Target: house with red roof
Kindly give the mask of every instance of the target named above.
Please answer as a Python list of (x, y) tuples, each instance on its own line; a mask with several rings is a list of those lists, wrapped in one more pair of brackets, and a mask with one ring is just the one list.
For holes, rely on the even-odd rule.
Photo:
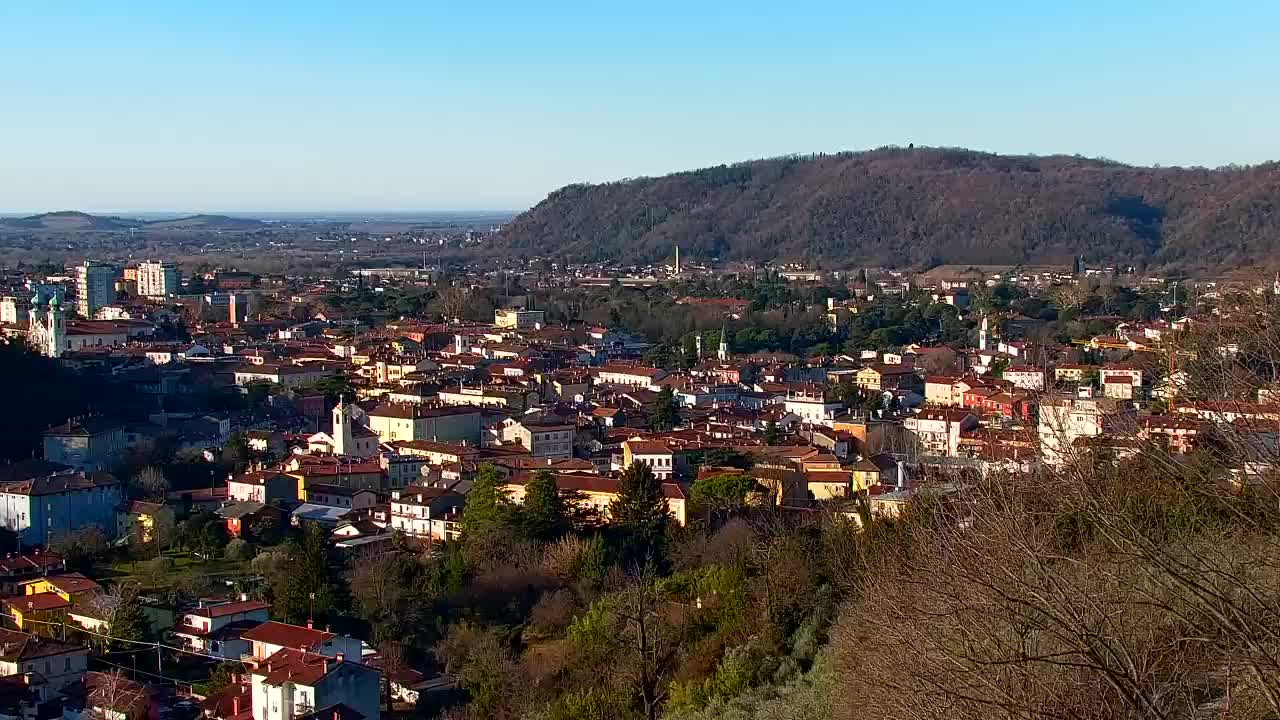
[(313, 718), (317, 720), (373, 720), (380, 717), (381, 671), (358, 661), (359, 656), (349, 657), (343, 652), (330, 656), (289, 648), (283, 648), (265, 658), (250, 671), (250, 680), (253, 720), (294, 720), (298, 718)]
[(173, 628), (174, 633), (184, 647), (194, 652), (233, 661), (237, 661), (251, 650), (249, 642), (243, 638), (243, 633), (268, 621), (270, 604), (260, 601), (244, 599), (228, 602), (200, 603), (199, 607), (183, 614)]
[(353, 638), (314, 628), (309, 621), (307, 627), (270, 620), (244, 632), (241, 637), (250, 643), (250, 654), (241, 660), (252, 665), (259, 665), (280, 650), (290, 649), (334, 658), (340, 654), (354, 658), (361, 658), (361, 642)]

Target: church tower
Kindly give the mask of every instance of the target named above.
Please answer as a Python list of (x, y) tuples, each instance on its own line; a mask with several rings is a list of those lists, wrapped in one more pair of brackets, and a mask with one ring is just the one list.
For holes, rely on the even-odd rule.
[(720, 362), (728, 362), (730, 353), (726, 322), (722, 322), (720, 340), (717, 355)]
[(46, 346), (43, 350), (44, 354), (50, 357), (59, 358), (63, 353), (66, 333), (65, 320), (57, 294), (50, 299), (47, 314), (47, 322), (45, 338)]
[(979, 334), (979, 350), (984, 351), (988, 349), (989, 325), (988, 319), (984, 314), (981, 324)]
[(353, 419), (350, 407), (346, 405), (340, 396), (338, 404), (334, 408), (332, 413), (333, 421), (332, 436), (334, 444), (333, 451), (335, 455), (347, 455), (355, 452), (355, 446), (353, 434)]

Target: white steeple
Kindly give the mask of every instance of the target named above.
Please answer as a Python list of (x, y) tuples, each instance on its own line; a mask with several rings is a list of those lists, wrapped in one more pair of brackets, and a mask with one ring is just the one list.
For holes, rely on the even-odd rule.
[(717, 355), (720, 362), (728, 362), (729, 358), (729, 346), (726, 323), (722, 322), (720, 340)]
[(679, 276), (681, 272), (680, 263), (680, 248), (678, 244), (676, 244), (675, 249), (675, 254), (674, 275)]
[(58, 297), (55, 293), (49, 302), (45, 330), (43, 337), (44, 347), (40, 349), (46, 356), (55, 358), (60, 357), (63, 353), (65, 342), (65, 320)]
[(979, 337), (979, 351), (986, 351), (988, 344), (989, 325), (988, 319), (984, 314), (981, 323)]
[(332, 435), (334, 443), (333, 449), (334, 455), (347, 455), (355, 452), (355, 446), (353, 434), (353, 419), (349, 408), (340, 397), (339, 402), (333, 409), (333, 428)]

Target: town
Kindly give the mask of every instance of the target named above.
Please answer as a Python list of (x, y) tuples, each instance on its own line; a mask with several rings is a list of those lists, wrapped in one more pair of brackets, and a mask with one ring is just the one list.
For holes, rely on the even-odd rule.
[[(656, 517), (659, 535), (711, 534), (742, 517), (771, 517), (792, 528), (842, 522), (848, 531), (901, 516), (923, 496), (945, 501), (979, 479), (1034, 474), (1083, 462), (1120, 462), (1154, 446), (1184, 457), (1231, 441), (1244, 447), (1215, 471), (1238, 488), (1271, 474), (1280, 424), (1280, 386), (1256, 345), (1280, 300), (1280, 280), (1170, 280), (1110, 267), (945, 267), (918, 274), (882, 269), (823, 271), (794, 266), (739, 268), (681, 261), (677, 247), (669, 264), (635, 268), (540, 266), (523, 272), (404, 267), (358, 268), (333, 276), (260, 275), (231, 268), (191, 274), (161, 259), (120, 266), (89, 260), (53, 273), (5, 270), (0, 316), (13, 368), (31, 368), (29, 396), (50, 401), (11, 426), (3, 478), (4, 712), (15, 717), (196, 717), (234, 720), (349, 719), (434, 713), (481, 691), (466, 664), (437, 651), (443, 629), (430, 606), (461, 591), (475, 565), (502, 565), (512, 546), (477, 541), (505, 524), (535, 540), (568, 542), (570, 571), (606, 588), (603, 556), (658, 570), (671, 542), (645, 533)], [(537, 590), (499, 575), (484, 592), (516, 597)], [(1210, 385), (1195, 371), (1208, 361), (1229, 380)]]

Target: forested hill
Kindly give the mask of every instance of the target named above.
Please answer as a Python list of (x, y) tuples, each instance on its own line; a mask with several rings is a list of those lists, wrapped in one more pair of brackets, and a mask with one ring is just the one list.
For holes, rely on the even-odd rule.
[(600, 260), (657, 261), (670, 257), (677, 242), (686, 258), (821, 261), (833, 266), (860, 264), (923, 266), (942, 264), (1068, 263), (1079, 254), (1091, 262), (1213, 270), (1276, 262), (1280, 251), (1280, 163), (1229, 169), (1147, 168), (1076, 157), (1001, 156), (964, 150), (921, 148), (771, 159), (599, 185), (572, 185), (561, 189), (511, 222), (497, 242), (509, 252)]

